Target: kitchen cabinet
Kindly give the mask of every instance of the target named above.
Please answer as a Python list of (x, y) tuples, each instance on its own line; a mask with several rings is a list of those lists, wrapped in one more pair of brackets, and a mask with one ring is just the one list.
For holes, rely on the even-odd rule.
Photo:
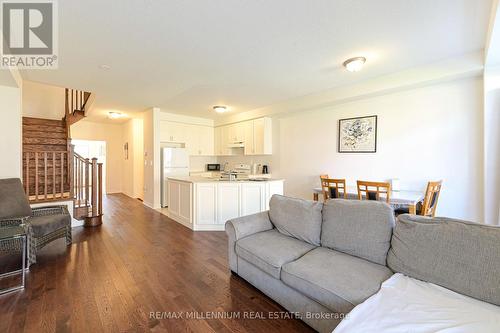
[(167, 121), (161, 121), (160, 126), (160, 142), (178, 143), (187, 148), (190, 156), (226, 156), (239, 153), (233, 149), (229, 148), (230, 144), (242, 142), (244, 146), (243, 151), (244, 155), (263, 155), (272, 154), (272, 118), (264, 117), (257, 119), (214, 128), (209, 126), (182, 123)]
[(244, 155), (261, 155), (272, 154), (272, 119), (265, 117), (245, 122), (245, 130)]
[(190, 156), (210, 156), (214, 155), (214, 128), (209, 126), (197, 125), (166, 121), (161, 121), (160, 126), (160, 141), (165, 142), (178, 143), (187, 148)]
[(181, 223), (189, 223), (192, 219), (191, 213), (192, 211), (192, 202), (190, 198), (192, 190), (192, 184), (188, 183), (176, 182), (168, 182), (168, 202), (169, 212), (172, 218), (181, 221)]
[(219, 183), (217, 190), (217, 223), (223, 225), (229, 220), (240, 216), (240, 184), (234, 183)]
[(240, 142), (244, 142), (245, 138), (245, 126), (244, 122), (240, 122), (234, 124), (228, 125), (227, 139), (229, 143)]
[(264, 211), (269, 210), (269, 200), (273, 194), (283, 194), (283, 180), (272, 180), (259, 182), (247, 181), (241, 181), (235, 182), (202, 180), (198, 177), (177, 178), (173, 177), (168, 179), (169, 195), (168, 215), (174, 220), (194, 230), (224, 230), (225, 223), (231, 219)]
[(241, 189), (241, 204), (240, 215), (243, 216), (254, 214), (265, 210), (265, 199), (266, 201), (265, 192), (265, 183), (256, 182), (254, 183), (250, 183), (242, 184)]
[(196, 185), (196, 190), (195, 194), (196, 198), (196, 220), (198, 224), (205, 225), (212, 225), (217, 224), (217, 217), (216, 196), (217, 184), (213, 183), (200, 183)]
[(187, 134), (188, 133), (187, 124), (180, 123), (174, 122), (160, 121), (160, 141), (164, 142), (181, 143), (185, 143), (188, 137)]
[(214, 131), (213, 127), (193, 125), (194, 128), (191, 129), (190, 132), (194, 133), (195, 138), (194, 143), (195, 147), (194, 151), (192, 155), (196, 155), (207, 156), (214, 155)]

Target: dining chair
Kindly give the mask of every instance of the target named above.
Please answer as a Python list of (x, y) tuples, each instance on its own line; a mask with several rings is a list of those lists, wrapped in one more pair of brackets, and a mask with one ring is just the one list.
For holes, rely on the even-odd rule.
[[(424, 216), (433, 217), (435, 216), (439, 195), (442, 187), (442, 180), (437, 181), (430, 181), (428, 182), (424, 198), (422, 204), (418, 204), (417, 207), (416, 214)], [(403, 207), (395, 210), (395, 214), (398, 215), (402, 214), (409, 213), (409, 209), (407, 207)]]
[(442, 180), (437, 181), (432, 181), (428, 182), (426, 192), (422, 206), (420, 214), (426, 216), (434, 217), (437, 205), (438, 200), (442, 185)]
[(323, 193), (324, 201), (331, 199), (336, 199), (340, 198), (347, 199), (346, 184), (345, 179), (337, 179), (323, 178), (322, 179), (320, 175)]
[(391, 185), (387, 182), (381, 182), (361, 181), (357, 180), (358, 200), (380, 200), (385, 197), (385, 200), (388, 204), (390, 200)]

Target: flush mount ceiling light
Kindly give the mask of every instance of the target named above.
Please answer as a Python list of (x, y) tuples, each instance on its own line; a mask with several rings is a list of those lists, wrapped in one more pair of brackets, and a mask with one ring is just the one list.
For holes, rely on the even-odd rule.
[(343, 63), (343, 65), (346, 69), (347, 70), (351, 72), (355, 72), (360, 71), (363, 67), (364, 63), (366, 62), (366, 58), (364, 57), (356, 57), (348, 59)]
[(99, 66), (100, 69), (105, 70), (110, 70), (111, 68), (111, 66), (104, 64), (103, 64)]
[(108, 117), (111, 119), (118, 119), (123, 117), (123, 114), (118, 112), (108, 112)]
[(218, 113), (223, 113), (227, 111), (227, 107), (225, 106), (213, 106), (213, 110)]

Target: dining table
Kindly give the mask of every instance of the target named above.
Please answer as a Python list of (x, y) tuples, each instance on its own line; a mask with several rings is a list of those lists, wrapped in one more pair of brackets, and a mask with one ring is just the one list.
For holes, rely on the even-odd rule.
[[(391, 190), (388, 203), (395, 209), (404, 208), (408, 208), (410, 214), (416, 214), (417, 207), (418, 203), (422, 202), (424, 198), (424, 194), (423, 191), (407, 190)], [(351, 199), (358, 200), (358, 193), (357, 186), (346, 186), (347, 199)], [(323, 193), (322, 187), (318, 187), (313, 189), (313, 199), (317, 202), (319, 199), (319, 195)], [(385, 198), (381, 198), (380, 200), (385, 200)]]

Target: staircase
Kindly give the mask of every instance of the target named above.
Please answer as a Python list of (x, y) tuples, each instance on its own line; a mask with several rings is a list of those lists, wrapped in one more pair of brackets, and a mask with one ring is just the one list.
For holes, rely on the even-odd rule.
[(23, 117), (23, 182), (28, 199), (31, 203), (50, 202), (72, 200), (74, 204), (74, 218), (84, 220), (84, 226), (93, 226), (102, 224), (102, 164), (97, 162), (96, 158), (86, 159), (75, 153), (71, 142), (70, 129), (73, 124), (85, 117), (85, 113), (92, 100), (93, 94), (72, 89), (65, 89), (66, 96), (65, 117), (61, 120), (55, 120)]

